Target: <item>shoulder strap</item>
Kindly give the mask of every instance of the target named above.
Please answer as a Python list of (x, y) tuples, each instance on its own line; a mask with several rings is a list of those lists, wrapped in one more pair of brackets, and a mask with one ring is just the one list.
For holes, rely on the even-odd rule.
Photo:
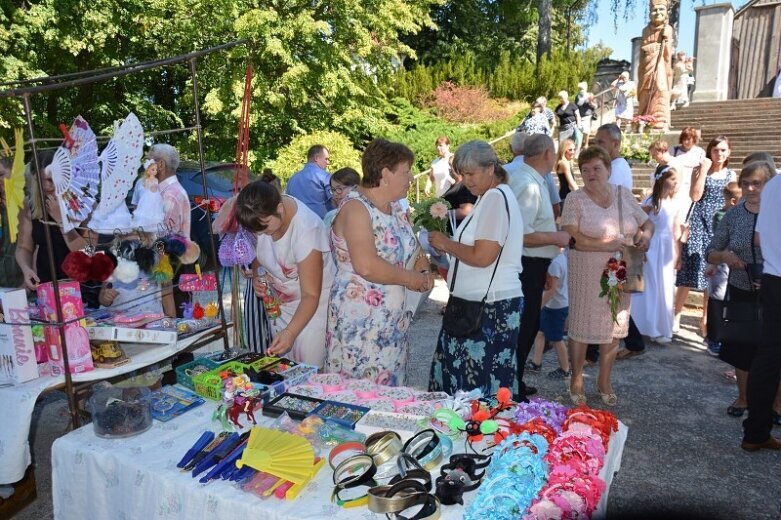
[(622, 192), (621, 194), (622, 187), (621, 185), (617, 185), (616, 195), (617, 199), (618, 210), (619, 218), (619, 233), (623, 239), (624, 234), (623, 225), (623, 215)]
[[(496, 272), (503, 252), (504, 246), (501, 246), (499, 254), (495, 262), (491, 278), (485, 294), (482, 300), (486, 301), (493, 280)], [(509, 205), (506, 194), (499, 188), (497, 188), (503, 198), (506, 211), (508, 218), (508, 233), (505, 242), (509, 239), (509, 232), (510, 218)], [(452, 293), (454, 288), (458, 267), (460, 260), (456, 258), (453, 269), (453, 275), (450, 286), (450, 292)], [(471, 221), (472, 215), (469, 216), (470, 220), (463, 227), (458, 240), (460, 241), (465, 229)]]

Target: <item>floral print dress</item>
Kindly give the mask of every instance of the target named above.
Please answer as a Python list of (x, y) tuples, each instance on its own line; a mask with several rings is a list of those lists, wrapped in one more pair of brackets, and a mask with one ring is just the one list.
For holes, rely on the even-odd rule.
[(707, 264), (705, 253), (714, 233), (713, 223), (716, 212), (723, 208), (725, 203), (723, 191), (727, 184), (737, 179), (735, 173), (730, 169), (726, 169), (722, 172), (706, 176), (702, 197), (692, 207), (689, 219), (689, 237), (687, 242), (682, 245), (681, 259), (682, 267), (677, 273), (676, 286), (688, 287), (697, 290), (704, 290), (707, 286), (707, 279), (705, 275)]
[[(405, 384), (409, 349), (408, 331), (413, 313), (404, 309), (405, 290), (404, 286), (376, 284), (365, 279), (354, 271), (345, 240), (331, 231), (331, 247), (337, 266), (337, 271), (331, 290), (331, 296), (328, 311), (327, 350), (326, 371), (354, 378), (367, 378), (379, 384), (396, 386)], [(368, 211), (374, 232), (375, 246), (379, 257), (398, 267), (405, 267), (417, 250), (417, 240), (406, 214), (396, 202), (391, 204), (391, 214), (382, 213), (366, 197), (354, 191), (347, 197), (360, 201)]]

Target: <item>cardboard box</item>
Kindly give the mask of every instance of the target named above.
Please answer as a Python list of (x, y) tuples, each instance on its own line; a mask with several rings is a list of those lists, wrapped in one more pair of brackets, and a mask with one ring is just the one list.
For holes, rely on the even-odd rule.
[(127, 342), (132, 343), (169, 344), (177, 342), (177, 332), (170, 330), (119, 327), (113, 326), (95, 326), (93, 327), (86, 327), (90, 340)]
[[(71, 321), (78, 318), (83, 318), (84, 310), (79, 283), (74, 281), (64, 280), (58, 283), (63, 315), (63, 322), (71, 322), (64, 325), (70, 373), (78, 373), (90, 371), (94, 369), (88, 334), (84, 328), (85, 320)], [(44, 329), (50, 364), (51, 374), (56, 376), (64, 373), (64, 365), (59, 327), (48, 326)], [(51, 322), (57, 322), (56, 305), (53, 284), (48, 282), (40, 285), (37, 291), (38, 306), (41, 310), (43, 318)]]
[(37, 378), (39, 374), (28, 312), (26, 293), (24, 289), (15, 289), (0, 292), (0, 301), (2, 305), (4, 320), (7, 325), (0, 325), (0, 384), (19, 384)]

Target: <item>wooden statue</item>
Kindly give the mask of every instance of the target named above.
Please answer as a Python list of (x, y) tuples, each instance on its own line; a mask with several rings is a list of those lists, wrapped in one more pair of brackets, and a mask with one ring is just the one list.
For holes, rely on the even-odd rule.
[(673, 75), (671, 63), (672, 59), (673, 29), (668, 23), (668, 7), (667, 0), (651, 0), (650, 22), (643, 30), (638, 71), (639, 83), (637, 93), (639, 104), (639, 114), (654, 116), (657, 121), (649, 126), (658, 129), (668, 129), (670, 121), (670, 105)]

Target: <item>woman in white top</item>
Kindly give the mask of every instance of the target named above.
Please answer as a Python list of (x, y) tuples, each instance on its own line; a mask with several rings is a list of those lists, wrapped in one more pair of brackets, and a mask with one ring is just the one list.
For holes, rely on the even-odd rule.
[(257, 236), (257, 261), (266, 273), (262, 276), (253, 272), (253, 285), (257, 294), (266, 301), (273, 338), (267, 352), (274, 355), (284, 355), (292, 350), (291, 356), (293, 360), (322, 367), (324, 362), (328, 299), (335, 270), (323, 221), (304, 204), (289, 196), (282, 196), (276, 188), (264, 181), (255, 181), (244, 188), (238, 195), (234, 209), (237, 222)]
[(446, 193), (450, 187), (457, 182), (451, 175), (451, 167), (450, 162), (453, 155), (449, 150), (450, 143), (449, 138), (445, 136), (439, 136), (436, 141), (437, 152), (439, 157), (432, 162), (431, 169), (429, 175), (429, 182), (433, 185), (435, 196), (440, 197)]
[(523, 296), (519, 275), (522, 270), (521, 259), (523, 247), (523, 223), (516, 199), (507, 184), (507, 174), (501, 166), (493, 148), (485, 141), (471, 141), (459, 147), (454, 158), (454, 168), (463, 178), (463, 183), (471, 193), (479, 197), (470, 214), (455, 230), (453, 241), (441, 233), (433, 232), (428, 235), (432, 247), (451, 255), (448, 280), (451, 296), (474, 302), (485, 301), (480, 319), (481, 325), (478, 331), (468, 336), (460, 337), (448, 333), (444, 327), (440, 332), (431, 370), (430, 389), (444, 391), (452, 395), (457, 390), (467, 388), (479, 388), (486, 394), (494, 394), (501, 387), (508, 387), (513, 393), (517, 393), (516, 349), (523, 303)]

